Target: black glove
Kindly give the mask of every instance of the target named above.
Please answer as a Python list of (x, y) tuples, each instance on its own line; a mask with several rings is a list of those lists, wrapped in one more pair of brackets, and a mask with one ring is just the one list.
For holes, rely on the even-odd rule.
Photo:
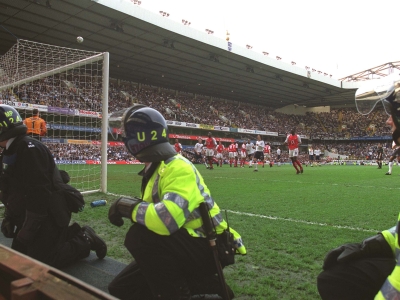
[(393, 252), (390, 246), (386, 241), (382, 234), (377, 235), (366, 239), (361, 243), (352, 243), (343, 245), (330, 251), (326, 256), (324, 260), (323, 269), (326, 270), (332, 267), (338, 263), (344, 263), (362, 258), (379, 256), (382, 257), (393, 257)]
[(6, 238), (13, 238), (16, 236), (15, 231), (15, 225), (8, 213), (6, 208), (4, 215), (4, 218), (1, 225), (1, 231)]
[(123, 217), (132, 220), (132, 212), (135, 206), (144, 200), (138, 198), (122, 197), (121, 197), (115, 201), (110, 207), (108, 214), (109, 221), (114, 225), (118, 226), (119, 227), (123, 225), (124, 224)]
[(34, 239), (37, 233), (42, 225), (43, 221), (47, 218), (47, 215), (43, 215), (35, 213), (30, 211), (26, 211), (25, 220), (23, 225), (21, 229), (18, 233), (16, 239), (23, 244), (26, 245), (30, 244)]

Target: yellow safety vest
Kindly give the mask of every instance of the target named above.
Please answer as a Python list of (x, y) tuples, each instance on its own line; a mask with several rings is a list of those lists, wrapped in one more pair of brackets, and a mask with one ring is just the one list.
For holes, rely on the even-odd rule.
[[(400, 248), (398, 242), (398, 234), (396, 231), (396, 227), (392, 227), (391, 229), (383, 231), (382, 234), (387, 242), (391, 247), (395, 256), (397, 263), (392, 272), (387, 278), (378, 293), (375, 297), (376, 300), (393, 299), (400, 299), (400, 267), (399, 263), (400, 259)], [(400, 221), (400, 215), (399, 213), (398, 222)]]
[[(182, 227), (186, 229), (191, 236), (196, 237), (204, 238), (205, 234), (202, 224), (199, 208), (199, 203), (206, 202), (209, 208), (211, 217), (216, 229), (218, 235), (228, 228), (228, 225), (223, 218), (219, 208), (212, 198), (209, 190), (205, 184), (201, 175), (192, 163), (179, 154), (178, 154), (166, 161), (162, 161), (150, 179), (146, 186), (143, 197), (144, 201), (135, 207), (132, 213), (132, 220), (145, 226), (150, 230), (161, 235), (170, 235), (178, 230)], [(233, 235), (237, 252), (241, 254), (246, 254), (246, 249), (239, 234), (229, 226), (230, 231)]]

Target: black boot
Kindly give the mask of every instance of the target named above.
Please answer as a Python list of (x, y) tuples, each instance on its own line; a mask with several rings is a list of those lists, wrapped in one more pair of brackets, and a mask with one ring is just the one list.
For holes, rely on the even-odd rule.
[[(198, 282), (190, 284), (191, 296), (197, 295), (219, 295), (221, 298), (223, 295), (222, 288), (218, 278), (217, 276), (213, 275), (214, 276), (209, 276)], [(234, 297), (234, 293), (228, 285), (227, 284), (228, 296), (229, 294), (229, 299), (233, 299)]]
[(107, 252), (107, 246), (105, 242), (99, 237), (91, 227), (87, 226), (82, 226), (82, 230), (84, 234), (90, 243), (91, 249), (95, 251), (98, 258), (102, 259), (106, 256)]

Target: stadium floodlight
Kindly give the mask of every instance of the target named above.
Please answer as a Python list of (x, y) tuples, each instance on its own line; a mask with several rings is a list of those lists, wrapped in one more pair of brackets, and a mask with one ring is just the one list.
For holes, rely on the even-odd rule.
[[(37, 108), (47, 123), (49, 134), (41, 139), (49, 147), (61, 169), (66, 168), (71, 176), (71, 184), (84, 193), (101, 191), (106, 192), (107, 188), (108, 93), (109, 81), (109, 52), (101, 53), (56, 46), (19, 39), (0, 59), (0, 103), (11, 105), (18, 109), (22, 117), (30, 116), (33, 109)], [(100, 153), (101, 161), (89, 155), (95, 152)], [(84, 151), (76, 153), (80, 149)]]

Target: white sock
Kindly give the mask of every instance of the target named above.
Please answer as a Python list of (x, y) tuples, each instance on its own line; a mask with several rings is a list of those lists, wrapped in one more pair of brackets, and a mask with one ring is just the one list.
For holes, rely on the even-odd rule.
[(393, 172), (392, 171), (392, 168), (394, 163), (393, 162), (389, 162), (389, 173)]

